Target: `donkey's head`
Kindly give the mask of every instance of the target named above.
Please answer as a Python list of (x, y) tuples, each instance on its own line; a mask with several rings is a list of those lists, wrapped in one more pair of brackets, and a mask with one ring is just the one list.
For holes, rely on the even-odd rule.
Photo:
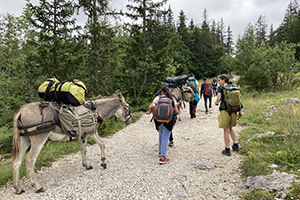
[(117, 98), (118, 98), (120, 102), (120, 106), (119, 108), (115, 114), (115, 116), (119, 118), (123, 121), (128, 125), (131, 121), (131, 115), (129, 109), (129, 105), (125, 100), (123, 96), (120, 91), (119, 89), (117, 92)]

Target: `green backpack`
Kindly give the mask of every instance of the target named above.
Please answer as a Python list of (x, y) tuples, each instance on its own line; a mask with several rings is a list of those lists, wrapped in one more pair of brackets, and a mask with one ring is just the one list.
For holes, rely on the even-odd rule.
[(226, 108), (223, 110), (227, 110), (230, 114), (230, 116), (232, 112), (236, 112), (240, 111), (243, 107), (240, 100), (241, 98), (241, 94), (238, 86), (237, 86), (233, 84), (229, 85), (223, 86), (223, 91), (225, 98), (225, 102)]
[(188, 80), (188, 81), (187, 85), (191, 87), (195, 93), (198, 92), (196, 81), (197, 80), (193, 77), (189, 77)]

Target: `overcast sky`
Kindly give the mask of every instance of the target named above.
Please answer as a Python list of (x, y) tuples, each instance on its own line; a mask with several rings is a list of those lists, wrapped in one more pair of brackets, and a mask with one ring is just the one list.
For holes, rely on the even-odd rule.
[[(266, 16), (267, 22), (269, 26), (272, 24), (274, 29), (278, 28), (283, 19), (285, 11), (290, 0), (205, 0), (168, 0), (167, 5), (170, 5), (174, 14), (175, 22), (177, 22), (180, 11), (183, 10), (187, 18), (187, 25), (189, 24), (191, 19), (193, 19), (194, 23), (200, 25), (203, 19), (203, 12), (206, 7), (208, 18), (210, 20), (220, 21), (222, 17), (227, 31), (228, 24), (229, 25), (236, 40), (239, 35), (243, 35), (246, 26), (250, 23), (254, 25), (260, 15)], [(0, 13), (10, 13), (16, 16), (21, 15), (23, 8), (25, 4), (25, 0), (0, 0)], [(112, 7), (126, 11), (126, 4), (128, 4), (128, 0), (111, 0)], [(84, 23), (85, 19), (81, 16), (81, 20), (79, 17), (79, 23)], [(32, 4), (37, 4), (38, 0), (31, 0)]]

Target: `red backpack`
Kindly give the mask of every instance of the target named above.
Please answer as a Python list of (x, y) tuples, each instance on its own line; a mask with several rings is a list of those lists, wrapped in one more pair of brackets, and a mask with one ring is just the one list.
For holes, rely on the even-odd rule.
[(207, 96), (211, 96), (212, 94), (212, 86), (210, 82), (204, 82), (204, 89), (203, 93)]

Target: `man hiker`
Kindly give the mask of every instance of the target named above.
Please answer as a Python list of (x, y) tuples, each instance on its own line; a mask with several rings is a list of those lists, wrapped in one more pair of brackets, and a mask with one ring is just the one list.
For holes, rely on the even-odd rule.
[(211, 105), (212, 97), (212, 86), (210, 82), (208, 82), (206, 77), (203, 77), (203, 83), (201, 85), (200, 99), (201, 99), (203, 94), (204, 99), (205, 113), (208, 114), (207, 101), (208, 99), (209, 101), (209, 109), (213, 108), (212, 107)]

